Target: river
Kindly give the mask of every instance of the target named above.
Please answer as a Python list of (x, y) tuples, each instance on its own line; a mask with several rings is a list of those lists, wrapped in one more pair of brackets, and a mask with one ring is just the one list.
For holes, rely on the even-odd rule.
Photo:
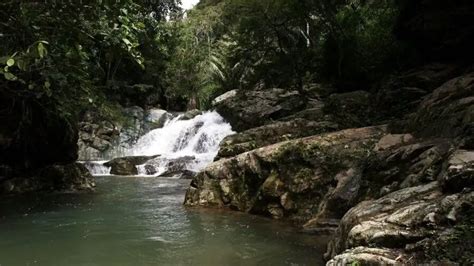
[(107, 176), (97, 178), (97, 192), (88, 194), (68, 194), (28, 195), (5, 198), (0, 202), (0, 266), (33, 265), (82, 265), (86, 266), (123, 265), (297, 265), (323, 265), (321, 258), (327, 239), (298, 232), (295, 228), (285, 223), (251, 215), (228, 211), (194, 209), (186, 208), (182, 205), (185, 191), (189, 184), (189, 180), (146, 177), (123, 177)]

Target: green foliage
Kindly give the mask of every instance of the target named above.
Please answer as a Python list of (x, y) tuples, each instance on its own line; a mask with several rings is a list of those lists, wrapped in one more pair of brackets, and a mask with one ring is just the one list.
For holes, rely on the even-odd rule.
[(208, 0), (200, 2), (179, 25), (180, 38), (177, 44), (177, 52), (174, 56), (167, 75), (172, 93), (189, 98), (197, 98), (203, 107), (208, 106), (210, 99), (220, 93), (233, 89), (253, 89), (257, 87), (279, 87), (303, 91), (303, 84), (314, 82), (334, 82), (344, 85), (344, 89), (350, 90), (352, 86), (367, 85), (403, 63), (404, 48), (401, 43), (397, 42), (392, 32), (399, 9), (393, 1), (349, 1), (311, 0), (296, 1), (276, 0)]
[(97, 109), (105, 111), (115, 106), (115, 102), (108, 99), (117, 95), (116, 86), (120, 74), (126, 84), (141, 81), (146, 74), (146, 66), (156, 70), (156, 62), (165, 61), (167, 48), (157, 49), (149, 59), (145, 59), (157, 46), (161, 46), (167, 37), (166, 27), (162, 26), (165, 22), (161, 20), (165, 15), (179, 12), (175, 1), (167, 0), (158, 1), (155, 5), (149, 5), (147, 1), (122, 0), (118, 1), (104, 1), (96, 0), (85, 4), (74, 1), (31, 2), (13, 1), (0, 4), (0, 14), (8, 20), (0, 24), (0, 55), (5, 55), (0, 59), (1, 73), (0, 84), (1, 92), (16, 100), (34, 99), (66, 117), (71, 117), (86, 109)]
[(335, 79), (342, 80), (346, 82), (361, 82), (373, 80), (379, 77), (399, 64), (402, 53), (402, 48), (401, 44), (397, 42), (393, 34), (394, 22), (398, 14), (398, 10), (392, 1), (383, 1), (376, 4), (359, 4), (345, 5), (339, 8), (334, 19), (338, 30), (334, 30), (328, 33), (327, 39), (324, 45), (325, 75)]

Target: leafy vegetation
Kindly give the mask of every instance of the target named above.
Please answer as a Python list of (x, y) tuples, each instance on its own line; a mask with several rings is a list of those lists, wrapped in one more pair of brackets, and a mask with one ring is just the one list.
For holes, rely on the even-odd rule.
[(139, 1), (123, 0), (110, 2), (96, 0), (86, 5), (75, 1), (50, 1), (38, 2), (8, 1), (0, 4), (0, 12), (6, 20), (0, 24), (0, 37), (1, 73), (0, 85), (2, 96), (11, 99), (11, 103), (28, 102), (40, 102), (54, 112), (58, 111), (65, 117), (73, 117), (85, 109), (111, 110), (122, 99), (116, 95), (127, 95), (117, 88), (154, 79), (151, 71), (161, 70), (168, 59), (168, 43), (171, 29), (164, 21), (165, 16), (179, 14), (179, 8), (175, 1), (161, 0), (155, 5), (144, 4), (149, 1)]
[(278, 87), (302, 90), (305, 84), (316, 82), (328, 82), (338, 84), (344, 91), (356, 86), (367, 85), (404, 64), (404, 46), (395, 40), (392, 32), (398, 12), (397, 7), (393, 1), (370, 2), (362, 1), (348, 1), (308, 0), (303, 1), (267, 0), (221, 0), (219, 1), (202, 1), (180, 24), (178, 34), (180, 35), (176, 54), (172, 59), (172, 63), (168, 69), (169, 85), (173, 92), (191, 99), (195, 106), (209, 107), (209, 100), (223, 92), (234, 89), (253, 89), (257, 87)]
[(12, 100), (40, 102), (54, 112), (58, 111), (66, 117), (75, 117), (83, 110), (96, 109), (107, 115), (113, 115), (119, 107), (128, 105), (157, 106), (170, 109), (209, 108), (214, 97), (230, 89), (253, 89), (257, 87), (278, 87), (302, 90), (305, 84), (316, 82), (328, 82), (340, 84), (345, 88), (368, 83), (401, 64), (402, 45), (394, 40), (392, 30), (397, 12), (396, 5), (389, 0), (381, 2), (313, 0), (296, 1), (276, 0), (213, 0), (202, 1), (185, 15), (175, 0), (146, 1), (121, 0), (112, 2), (95, 0), (86, 5), (72, 1), (30, 2), (9, 1), (0, 4), (0, 12), (5, 19), (0, 25), (0, 91), (4, 97)]

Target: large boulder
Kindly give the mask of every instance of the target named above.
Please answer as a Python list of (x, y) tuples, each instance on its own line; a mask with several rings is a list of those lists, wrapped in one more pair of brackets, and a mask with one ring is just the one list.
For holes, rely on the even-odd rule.
[[(362, 202), (345, 214), (337, 231), (335, 237), (328, 246), (327, 259), (334, 258), (332, 262), (336, 262), (345, 257), (347, 263), (357, 262), (360, 258), (360, 251), (360, 247), (381, 249), (385, 251), (377, 254), (381, 265), (384, 261), (388, 264), (403, 263), (429, 263), (433, 260), (440, 261), (444, 260), (465, 263), (472, 263), (472, 249), (473, 245), (472, 232), (474, 228), (472, 208), (474, 204), (474, 192), (469, 192), (447, 195), (442, 192), (437, 181), (419, 186), (406, 188), (387, 195), (381, 198)], [(446, 239), (446, 234), (452, 233), (452, 239)], [(466, 230), (471, 233), (465, 234)], [(335, 256), (340, 253), (344, 255)], [(398, 253), (397, 257), (392, 255)]]
[[(335, 203), (338, 199), (351, 201), (354, 196), (345, 196), (345, 190), (354, 182), (347, 180), (358, 175), (351, 175), (345, 178), (339, 177), (339, 173), (347, 171), (363, 162), (371, 152), (375, 144), (385, 132), (385, 127), (351, 129), (278, 143), (215, 162), (209, 166), (195, 177), (186, 195), (185, 204), (189, 206), (211, 206), (226, 207), (245, 212), (271, 216), (275, 218), (286, 218), (298, 223), (304, 223), (319, 213), (321, 202), (327, 199), (327, 195), (332, 195)], [(335, 218), (328, 215), (327, 219)], [(338, 190), (331, 194), (334, 189)]]
[(130, 156), (126, 157), (116, 158), (108, 162), (104, 163), (104, 166), (111, 168), (110, 173), (114, 175), (123, 175), (121, 176), (137, 175), (138, 171), (137, 166), (142, 165), (151, 160), (160, 156), (158, 155), (154, 156)]
[(144, 166), (147, 174), (150, 175), (154, 175), (158, 174), (159, 169), (166, 169), (164, 173), (160, 173), (160, 176), (175, 176), (179, 175), (189, 177), (196, 175), (192, 173), (189, 168), (196, 163), (196, 158), (193, 156), (183, 156), (181, 157), (173, 158), (161, 157), (157, 157), (147, 161)]
[(151, 109), (146, 112), (145, 120), (147, 128), (147, 129), (151, 130), (163, 127), (167, 121), (173, 117), (174, 116), (165, 110), (159, 109)]
[(269, 122), (292, 114), (305, 108), (307, 99), (297, 91), (289, 91), (282, 89), (274, 88), (274, 89), (242, 91), (235, 92), (222, 98), (215, 102), (215, 108), (232, 126), (235, 131), (242, 131), (263, 125)]
[(290, 121), (280, 121), (241, 132), (227, 137), (221, 142), (219, 151), (216, 159), (231, 157), (239, 154), (245, 152), (279, 142), (318, 134), (332, 131), (336, 131), (339, 127), (335, 123), (324, 121), (319, 122), (302, 119), (295, 119)]
[(377, 90), (372, 105), (373, 111), (370, 118), (377, 120), (398, 120), (416, 111), (423, 98), (447, 81), (459, 75), (459, 68), (454, 65), (437, 63), (432, 63), (416, 68), (412, 69), (400, 74), (392, 76), (383, 81), (377, 86)]
[(410, 122), (409, 126), (412, 131), (416, 132), (421, 136), (435, 136), (450, 137), (465, 136), (470, 137), (474, 129), (474, 72), (455, 78), (445, 83), (424, 99), (419, 106), (418, 110)]
[[(450, 139), (418, 140), (412, 140), (405, 144), (403, 134), (396, 137), (393, 135), (387, 135), (377, 143), (375, 151), (366, 163), (363, 170), (363, 174), (366, 185), (364, 189), (367, 198), (376, 198), (397, 190), (404, 188), (421, 185), (435, 181), (444, 168), (445, 161), (450, 155), (454, 147), (453, 143)], [(398, 139), (399, 143), (393, 142)], [(390, 144), (390, 149), (386, 146)], [(385, 146), (385, 150), (380, 148)]]

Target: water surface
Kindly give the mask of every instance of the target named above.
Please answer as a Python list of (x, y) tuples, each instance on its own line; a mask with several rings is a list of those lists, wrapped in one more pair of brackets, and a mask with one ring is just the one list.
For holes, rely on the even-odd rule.
[(268, 219), (234, 212), (184, 208), (182, 204), (188, 180), (181, 180), (145, 177), (97, 177), (97, 192), (92, 194), (61, 194), (42, 196), (25, 196), (2, 199), (0, 203), (0, 266), (20, 265), (209, 265), (322, 265), (321, 257), (324, 250), (325, 238), (301, 233), (286, 224)]

